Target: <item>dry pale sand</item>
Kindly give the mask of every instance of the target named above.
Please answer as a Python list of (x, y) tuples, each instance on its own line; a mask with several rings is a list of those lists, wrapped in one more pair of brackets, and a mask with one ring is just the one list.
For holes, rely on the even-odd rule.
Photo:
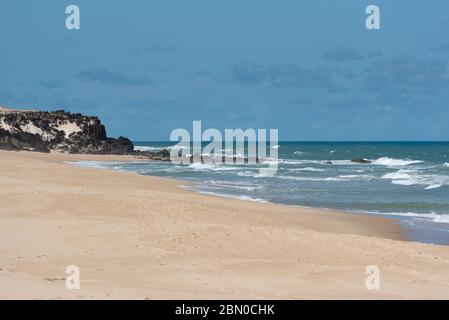
[[(360, 298), (367, 299), (390, 298), (449, 298), (449, 247), (415, 243), (403, 241), (401, 228), (392, 221), (377, 217), (242, 201), (196, 194), (179, 187), (180, 182), (165, 179), (94, 169), (81, 168), (63, 163), (64, 160), (90, 159), (105, 160), (133, 160), (131, 157), (97, 156), (83, 156), (0, 151), (0, 298), (53, 299), (113, 299), (122, 298), (153, 299), (215, 299), (220, 298), (247, 299)], [(81, 269), (81, 290), (65, 289), (65, 267), (76, 264)], [(365, 267), (376, 264), (380, 269), (380, 290), (368, 290), (365, 286)]]

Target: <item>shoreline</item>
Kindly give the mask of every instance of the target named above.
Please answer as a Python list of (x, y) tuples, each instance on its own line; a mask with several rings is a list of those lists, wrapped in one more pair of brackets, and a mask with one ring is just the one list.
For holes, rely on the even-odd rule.
[[(239, 299), (360, 298), (364, 299), (391, 298), (449, 298), (449, 255), (447, 247), (405, 241), (402, 229), (394, 219), (321, 209), (294, 207), (269, 203), (265, 204), (200, 194), (179, 187), (179, 180), (74, 166), (61, 161), (134, 161), (135, 157), (91, 155), (48, 154), (0, 151), (0, 184), (3, 207), (0, 211), (0, 247), (5, 254), (0, 257), (0, 297), (84, 299), (145, 298), (201, 299), (228, 298)], [(80, 265), (82, 290), (75, 292), (64, 289), (64, 267), (71, 264)], [(380, 266), (383, 277), (381, 291), (371, 291), (364, 288), (365, 267), (372, 264)]]
[[(163, 178), (178, 182), (183, 184), (184, 189), (203, 195), (215, 196), (228, 199), (234, 199), (259, 203), (282, 205), (303, 209), (314, 209), (324, 211), (347, 214), (351, 214), (382, 217), (380, 218), (390, 219), (392, 223), (399, 224), (402, 228), (403, 240), (423, 243), (443, 245), (449, 246), (449, 240), (447, 237), (448, 227), (441, 223), (434, 221), (432, 214), (421, 214), (409, 212), (408, 213), (371, 211), (355, 210), (326, 207), (299, 205), (271, 201), (266, 198), (260, 198), (243, 195), (238, 195), (202, 190), (202, 186), (200, 182), (195, 182), (191, 180), (181, 178), (142, 174), (142, 175)], [(77, 161), (67, 161), (67, 163), (85, 168), (110, 170), (127, 173), (140, 174), (131, 170), (117, 170), (113, 168), (100, 165), (110, 161), (92, 160), (92, 161), (99, 164), (99, 166), (82, 163), (90, 161), (83, 160)], [(117, 164), (122, 164), (128, 161), (139, 163), (144, 163), (148, 160), (138, 158), (132, 159), (118, 159)]]
[[(364, 235), (375, 236), (388, 239), (414, 242), (405, 238), (402, 227), (395, 228), (391, 227), (400, 223), (399, 219), (389, 216), (385, 214), (373, 215), (369, 213), (344, 211), (330, 208), (318, 208), (314, 207), (290, 205), (286, 204), (270, 202), (271, 201), (262, 202), (236, 198), (230, 196), (228, 197), (223, 195), (209, 194), (200, 191), (196, 191), (189, 188), (185, 188), (182, 186), (194, 187), (193, 183), (187, 180), (183, 180), (174, 178), (153, 176), (149, 175), (143, 175), (129, 171), (118, 171), (110, 169), (102, 168), (83, 167), (69, 162), (88, 161), (110, 162), (153, 161), (138, 158), (131, 155), (110, 155), (70, 154), (55, 152), (51, 152), (51, 157), (56, 158), (48, 160), (90, 170), (104, 170), (108, 172), (115, 172), (126, 175), (136, 175), (142, 177), (147, 177), (151, 179), (155, 178), (159, 180), (163, 180), (168, 183), (172, 184), (176, 189), (181, 190), (198, 195), (233, 201), (242, 201), (261, 205), (278, 206), (294, 210), (295, 208), (299, 211), (303, 210), (308, 213), (317, 214), (327, 214), (330, 219), (332, 215), (342, 216), (347, 215), (349, 216), (343, 220), (350, 222), (351, 218), (360, 217), (374, 218), (378, 224), (382, 224), (380, 229), (377, 224), (370, 226), (369, 234), (361, 234)], [(365, 223), (363, 218), (356, 223)]]

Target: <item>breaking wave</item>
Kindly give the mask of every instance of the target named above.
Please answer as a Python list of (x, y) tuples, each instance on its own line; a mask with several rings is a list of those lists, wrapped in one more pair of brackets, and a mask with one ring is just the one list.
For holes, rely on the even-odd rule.
[(410, 160), (396, 159), (385, 157), (383, 157), (373, 161), (372, 164), (376, 165), (393, 166), (405, 166), (413, 164), (421, 163), (424, 161), (416, 160)]
[(398, 171), (385, 174), (382, 178), (391, 180), (392, 184), (407, 186), (411, 186), (416, 185), (426, 186), (425, 189), (428, 190), (436, 189), (441, 187), (444, 185), (449, 185), (449, 177), (441, 175), (433, 174), (426, 174), (416, 170), (410, 170), (402, 169)]
[(404, 217), (408, 217), (424, 219), (428, 219), (434, 222), (441, 223), (449, 223), (449, 215), (445, 215), (434, 213), (436, 212), (426, 213), (404, 212), (386, 212), (370, 211), (366, 211), (368, 212), (363, 212), (361, 213), (366, 213), (382, 215), (400, 216)]
[(158, 150), (167, 149), (163, 147), (159, 147), (143, 146), (134, 146), (134, 150), (137, 151), (154, 151)]
[(352, 165), (361, 166), (359, 165), (365, 166), (374, 165), (394, 167), (395, 166), (404, 166), (421, 163), (424, 161), (418, 160), (413, 160), (395, 159), (386, 157), (382, 157), (374, 160), (366, 159), (364, 160), (371, 161), (366, 163), (360, 163), (356, 161), (345, 159), (340, 159), (334, 160), (330, 159), (328, 160), (305, 160), (283, 159), (279, 159), (279, 163), (290, 165), (301, 164), (309, 164), (332, 165), (341, 165), (345, 166)]
[(262, 203), (266, 203), (270, 202), (264, 199), (250, 197), (248, 196), (242, 195), (236, 196), (238, 195), (232, 195), (223, 193), (206, 191), (202, 190), (198, 190), (199, 193), (204, 194), (222, 197), (235, 199), (249, 201)]

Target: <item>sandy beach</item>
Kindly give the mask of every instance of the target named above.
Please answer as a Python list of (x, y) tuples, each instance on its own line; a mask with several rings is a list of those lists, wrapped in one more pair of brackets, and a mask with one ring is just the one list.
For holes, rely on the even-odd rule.
[[(132, 156), (97, 156), (0, 151), (0, 299), (7, 299), (228, 299), (378, 299), (449, 298), (449, 247), (404, 241), (402, 228), (395, 221), (380, 217), (235, 200), (199, 194), (183, 189), (179, 181), (97, 169), (82, 168), (63, 162), (81, 160), (134, 161)], [(81, 290), (68, 290), (65, 286), (65, 267), (76, 264), (81, 270)], [(366, 269), (371, 264), (380, 268), (380, 290), (368, 290), (365, 285)]]

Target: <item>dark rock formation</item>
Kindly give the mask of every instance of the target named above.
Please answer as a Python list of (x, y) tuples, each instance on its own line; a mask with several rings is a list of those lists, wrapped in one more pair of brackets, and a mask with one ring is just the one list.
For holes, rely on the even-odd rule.
[(134, 151), (133, 143), (129, 139), (124, 137), (120, 137), (116, 139), (107, 137), (106, 130), (104, 126), (97, 117), (88, 116), (84, 116), (78, 113), (74, 114), (60, 110), (52, 112), (13, 110), (0, 107), (0, 149), (18, 151), (23, 150), (27, 151), (46, 152), (55, 151), (72, 153), (77, 154), (102, 154), (133, 155), (143, 159), (170, 161), (170, 154), (168, 150), (152, 151)]
[(107, 137), (105, 127), (97, 117), (84, 116), (80, 114), (72, 114), (61, 110), (52, 112), (32, 111), (24, 111), (1, 109), (0, 116), (0, 149), (9, 150), (23, 150), (45, 152), (52, 150), (73, 153), (98, 154), (129, 154), (134, 152), (134, 148), (132, 143), (129, 139), (122, 137), (115, 139)]
[(12, 150), (17, 151), (21, 150), (32, 151), (45, 152), (49, 152), (47, 144), (43, 141), (39, 135), (22, 132), (12, 133), (1, 128), (0, 129), (0, 149), (7, 150)]
[(157, 151), (134, 151), (133, 154), (138, 157), (145, 159), (157, 160), (162, 161), (171, 161), (170, 157), (170, 153), (168, 150), (164, 149), (163, 150)]
[(354, 163), (358, 163), (367, 164), (372, 162), (372, 161), (365, 159), (354, 159), (350, 161)]
[[(353, 163), (355, 163), (368, 164), (373, 162), (371, 160), (363, 159), (354, 159), (350, 161)], [(332, 161), (327, 161), (326, 164), (334, 165)]]

